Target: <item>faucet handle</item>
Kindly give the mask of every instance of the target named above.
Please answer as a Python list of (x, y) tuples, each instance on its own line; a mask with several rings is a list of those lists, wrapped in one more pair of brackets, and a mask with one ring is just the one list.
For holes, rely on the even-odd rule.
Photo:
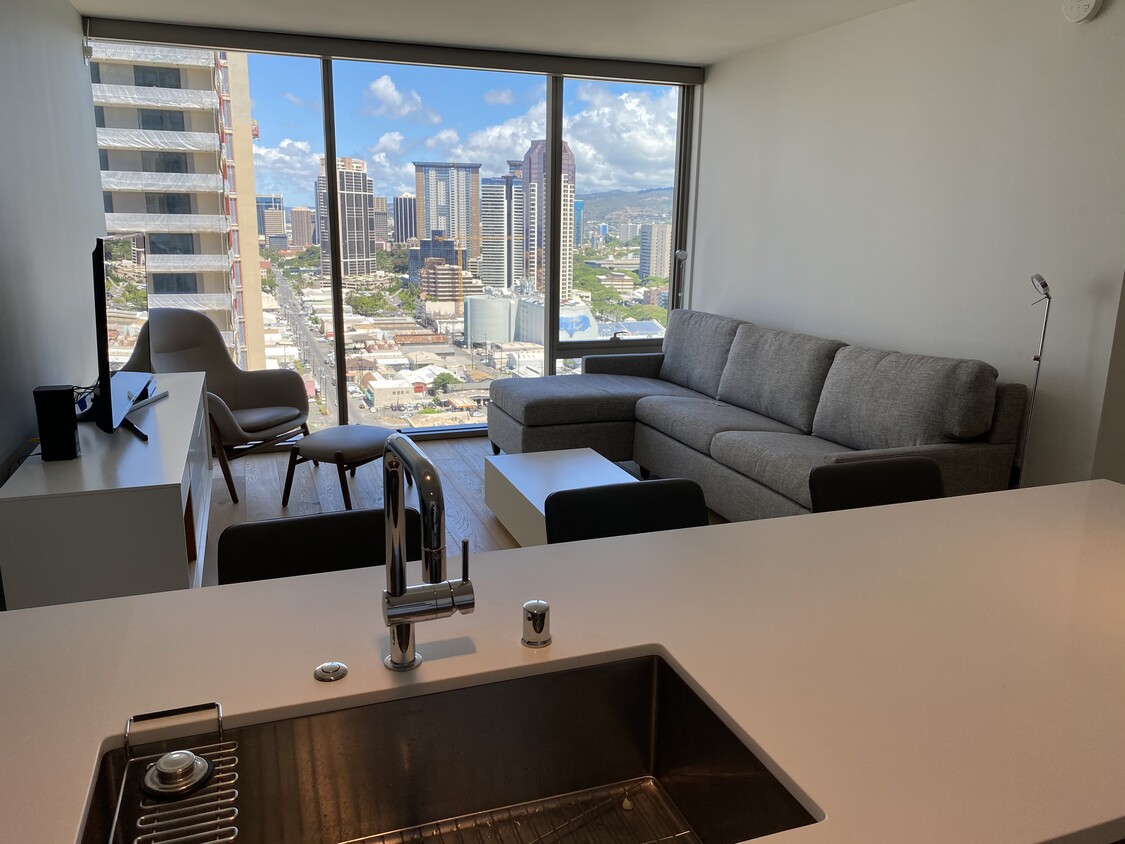
[(469, 543), (467, 539), (462, 539), (462, 566), (461, 581), (448, 581), (453, 605), (453, 609), (463, 614), (472, 613), (475, 607), (475, 595), (472, 583), (469, 578)]

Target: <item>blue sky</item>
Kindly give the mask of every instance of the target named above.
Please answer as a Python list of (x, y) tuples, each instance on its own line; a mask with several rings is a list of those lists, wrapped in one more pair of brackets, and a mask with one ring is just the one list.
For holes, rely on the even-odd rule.
[[(338, 155), (364, 158), (378, 194), (392, 196), (414, 189), (412, 161), (448, 161), (481, 162), (482, 176), (503, 175), (507, 158), (522, 158), (531, 140), (545, 135), (545, 80), (543, 76), (359, 62), (336, 62), (333, 69)], [(668, 188), (673, 182), (676, 121), (676, 90), (672, 87), (568, 80), (564, 88), (564, 136), (575, 155), (577, 190), (582, 193), (614, 189)], [(252, 113), (261, 134), (255, 145), (256, 193), (283, 193), (286, 205), (314, 205), (313, 188), (324, 146), (319, 59), (251, 54), (249, 61)]]

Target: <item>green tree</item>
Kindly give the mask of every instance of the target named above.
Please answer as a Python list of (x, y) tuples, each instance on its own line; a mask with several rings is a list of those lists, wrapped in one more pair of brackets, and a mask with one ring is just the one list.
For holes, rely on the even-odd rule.
[(129, 306), (138, 310), (144, 310), (147, 306), (147, 291), (135, 284), (127, 283), (122, 287), (121, 296), (124, 302)]
[(107, 251), (109, 260), (127, 260), (132, 261), (133, 240), (130, 238), (109, 238), (106, 242)]
[(352, 291), (347, 296), (345, 300), (348, 305), (352, 307), (355, 312), (364, 316), (376, 316), (387, 312), (390, 308), (390, 303), (385, 293), (381, 291), (370, 291), (366, 292)]
[(397, 292), (398, 299), (402, 310), (409, 313), (413, 313), (416, 311), (419, 298), (418, 290), (405, 281)]
[(433, 379), (432, 386), (435, 394), (447, 385), (455, 383), (461, 383), (461, 379), (452, 373), (444, 372), (439, 374)]

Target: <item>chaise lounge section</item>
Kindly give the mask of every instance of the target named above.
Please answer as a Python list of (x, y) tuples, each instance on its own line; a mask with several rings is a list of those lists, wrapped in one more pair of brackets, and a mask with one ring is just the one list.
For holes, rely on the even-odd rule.
[(615, 461), (631, 460), (660, 477), (689, 477), (703, 486), (709, 508), (730, 520), (745, 520), (810, 512), (808, 473), (820, 464), (911, 455), (929, 456), (939, 464), (949, 496), (1007, 488), (1027, 398), (1023, 384), (997, 384), (997, 371), (985, 362), (875, 350), (697, 311), (673, 310), (661, 353), (585, 357), (582, 374), (496, 381), (492, 384), (488, 431), (494, 447), (511, 453), (589, 447)]

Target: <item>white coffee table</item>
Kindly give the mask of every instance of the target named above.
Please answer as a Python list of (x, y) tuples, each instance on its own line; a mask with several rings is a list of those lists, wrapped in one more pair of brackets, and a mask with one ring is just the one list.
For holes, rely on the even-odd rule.
[(636, 481), (633, 476), (592, 449), (576, 449), (491, 456), (485, 456), (485, 503), (521, 546), (546, 545), (544, 501), (554, 491)]

